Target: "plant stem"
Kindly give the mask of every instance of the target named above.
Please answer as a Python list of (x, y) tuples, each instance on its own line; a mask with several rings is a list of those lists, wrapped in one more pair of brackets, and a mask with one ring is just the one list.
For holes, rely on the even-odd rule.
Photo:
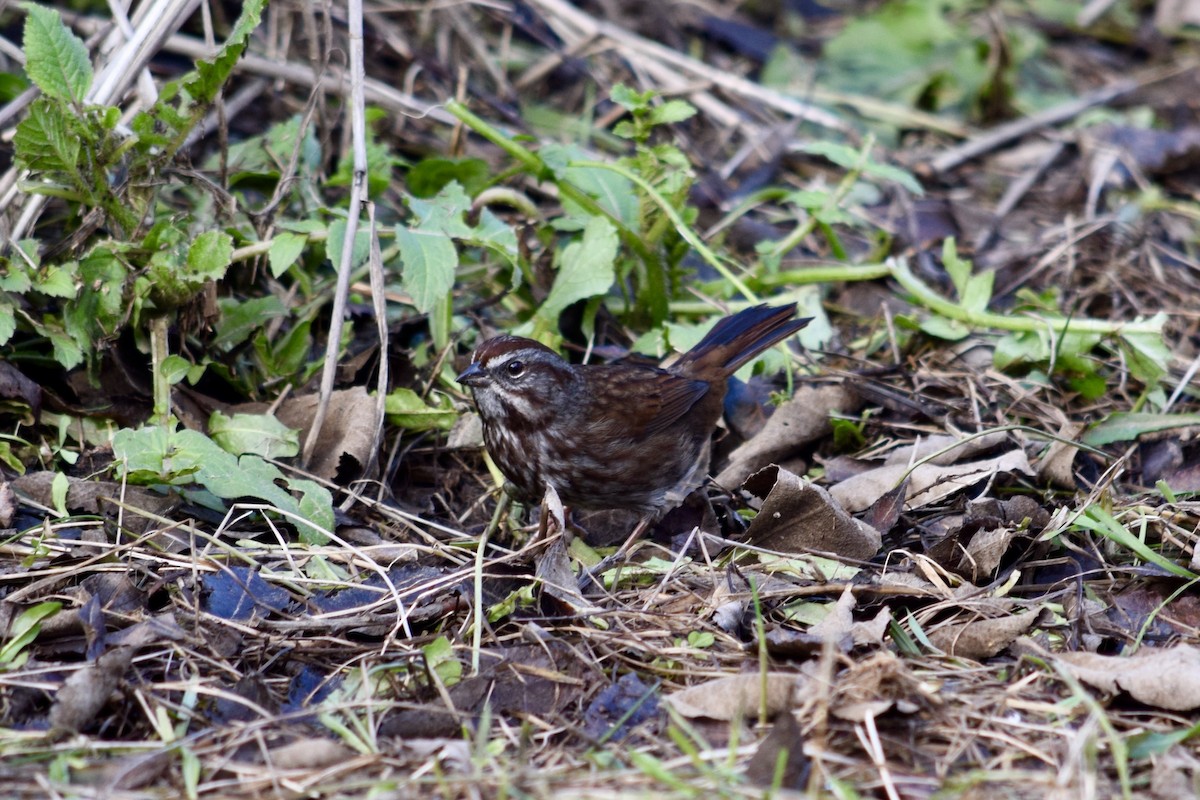
[(917, 303), (946, 318), (962, 322), (973, 327), (983, 327), (1016, 332), (1032, 332), (1050, 329), (1060, 333), (1092, 333), (1104, 335), (1126, 335), (1147, 334), (1160, 335), (1166, 316), (1160, 313), (1147, 320), (1128, 322), (1111, 322), (1097, 319), (1059, 318), (1040, 316), (1016, 316), (969, 310), (940, 296), (913, 274), (904, 258), (893, 258), (887, 262), (893, 278), (906, 290), (913, 295)]

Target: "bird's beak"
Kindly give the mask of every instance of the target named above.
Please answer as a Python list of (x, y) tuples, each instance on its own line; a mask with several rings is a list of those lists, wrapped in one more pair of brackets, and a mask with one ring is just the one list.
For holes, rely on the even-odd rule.
[(487, 383), (489, 379), (486, 373), (480, 366), (478, 362), (472, 362), (469, 367), (456, 377), (457, 382), (464, 386), (473, 387), (481, 386)]

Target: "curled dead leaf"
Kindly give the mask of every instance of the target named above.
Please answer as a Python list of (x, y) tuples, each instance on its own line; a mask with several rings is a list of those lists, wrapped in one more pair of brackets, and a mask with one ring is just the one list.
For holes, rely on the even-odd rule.
[(757, 546), (787, 553), (823, 552), (854, 559), (870, 559), (881, 548), (881, 536), (879, 532), (848, 514), (825, 490), (778, 466), (770, 466), (751, 476), (742, 487), (764, 500), (761, 510), (752, 522), (746, 535), (747, 541)]

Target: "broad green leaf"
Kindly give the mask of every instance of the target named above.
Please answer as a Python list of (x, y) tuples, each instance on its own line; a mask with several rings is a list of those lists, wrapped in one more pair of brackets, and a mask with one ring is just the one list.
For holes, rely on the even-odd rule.
[(1121, 351), (1131, 375), (1148, 386), (1155, 386), (1167, 371), (1172, 354), (1163, 339), (1161, 333), (1149, 333), (1145, 334), (1128, 334), (1121, 336), (1119, 343)]
[(58, 325), (58, 321), (52, 321), (47, 317), (41, 331), (51, 340), (55, 360), (67, 370), (73, 369), (82, 363), (84, 355), (79, 342)]
[(64, 172), (77, 175), (80, 150), (80, 137), (73, 132), (71, 120), (63, 107), (45, 98), (39, 98), (32, 103), (26, 116), (17, 126), (13, 141), (13, 145), (16, 157), (23, 166), (35, 172)]
[(26, 73), (47, 97), (64, 102), (82, 102), (91, 86), (93, 73), (85, 43), (64, 25), (57, 11), (32, 3), (23, 3), (26, 14), (23, 43), (26, 57)]
[[(298, 529), (303, 540), (312, 543), (322, 543), (325, 538), (321, 530), (333, 530), (332, 495), (314, 482), (289, 478), (276, 467), (258, 456), (246, 455), (239, 458), (225, 451), (204, 434), (190, 430), (171, 431), (155, 426), (136, 430), (123, 429), (112, 436), (114, 457), (122, 463), (124, 478), (137, 483), (160, 483), (181, 487), (197, 485), (219, 498), (230, 500), (254, 498), (308, 521), (311, 525), (299, 524)], [(300, 494), (298, 501), (284, 486)]]
[(471, 207), (471, 200), (457, 181), (446, 185), (431, 201), (413, 197), (408, 198), (408, 204), (417, 221), (413, 229), (422, 231), (439, 232), (451, 237), (466, 237), (471, 235), (472, 229), (466, 222), (464, 217)]
[(188, 360), (178, 355), (172, 354), (167, 357), (162, 363), (160, 367), (165, 380), (172, 385), (177, 384), (187, 377), (193, 366)]
[(616, 229), (610, 221), (602, 217), (594, 217), (586, 225), (581, 240), (569, 244), (562, 252), (560, 267), (550, 292), (537, 314), (544, 319), (555, 321), (566, 307), (578, 301), (607, 293), (611, 288), (616, 278), (614, 265), (619, 243)]
[[(335, 269), (340, 269), (343, 253), (347, 224), (346, 219), (338, 219), (329, 225), (327, 238), (325, 244), (326, 257), (331, 261)], [(370, 251), (370, 231), (360, 225), (357, 230), (351, 256), (351, 268), (355, 269), (367, 261)]]
[(282, 231), (273, 238), (268, 255), (269, 266), (273, 277), (279, 278), (290, 267), (295, 263), (303, 252), (308, 242), (308, 237), (304, 235), (287, 231)]
[(79, 290), (76, 280), (76, 274), (78, 266), (75, 262), (67, 262), (60, 265), (48, 265), (39, 277), (37, 291), (49, 296), (66, 299), (75, 297)]
[(416, 198), (431, 198), (452, 182), (456, 182), (462, 186), (468, 195), (473, 196), (486, 187), (490, 179), (490, 173), (487, 163), (481, 159), (471, 158), (456, 160), (441, 158), (428, 158), (419, 162), (408, 171), (405, 177), (409, 192)]
[(403, 286), (421, 312), (427, 312), (448, 295), (454, 286), (455, 272), (458, 265), (458, 255), (454, 244), (446, 234), (434, 231), (412, 230), (398, 225), (395, 232), (403, 266)]
[(437, 394), (437, 404), (428, 404), (413, 390), (399, 386), (385, 397), (385, 412), (390, 422), (409, 431), (448, 430), (459, 417), (449, 396)]
[[(610, 170), (591, 167), (571, 167), (569, 162), (590, 159), (589, 153), (574, 145), (547, 144), (539, 154), (545, 162), (560, 178), (566, 180), (596, 200), (600, 206), (627, 227), (636, 228), (639, 211), (638, 193), (628, 180)], [(562, 201), (567, 220), (560, 220), (557, 226), (561, 229), (580, 229), (590, 214), (568, 199), (563, 197)]]
[(216, 350), (226, 352), (246, 341), (252, 333), (273, 319), (286, 316), (287, 310), (280, 299), (272, 294), (247, 300), (240, 300), (236, 298), (222, 298), (219, 302), (221, 317), (216, 327), (217, 334), (210, 345)]
[(206, 231), (195, 238), (188, 251), (187, 263), (192, 276), (199, 281), (218, 280), (223, 277), (232, 260), (233, 245), (232, 236), (222, 231)]
[(960, 341), (970, 335), (970, 328), (963, 323), (958, 321), (939, 316), (931, 316), (920, 323), (920, 329), (928, 335), (948, 341)]
[(453, 645), (447, 637), (441, 636), (421, 648), (428, 669), (436, 674), (445, 686), (454, 686), (461, 678), (463, 670), (462, 665), (455, 656)]
[(208, 425), (209, 435), (224, 450), (235, 455), (252, 454), (274, 459), (292, 457), (299, 453), (299, 432), (289, 428), (272, 415), (239, 413), (228, 416), (216, 410), (210, 417)]

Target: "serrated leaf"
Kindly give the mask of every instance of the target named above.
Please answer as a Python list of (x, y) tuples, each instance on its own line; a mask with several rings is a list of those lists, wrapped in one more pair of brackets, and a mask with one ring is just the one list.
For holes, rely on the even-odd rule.
[(586, 225), (581, 240), (570, 244), (562, 252), (561, 265), (550, 292), (537, 313), (542, 318), (555, 321), (566, 307), (578, 301), (607, 293), (616, 279), (614, 264), (618, 250), (619, 241), (615, 226), (604, 217), (593, 217)]
[(266, 0), (245, 0), (241, 5), (241, 14), (229, 36), (218, 52), (208, 60), (198, 61), (194, 70), (163, 87), (158, 100), (150, 110), (137, 115), (131, 126), (138, 135), (139, 147), (157, 149), (159, 159), (171, 159), (192, 129), (202, 118), (236, 65), (253, 30), (258, 26)]
[(457, 248), (445, 233), (435, 231), (413, 230), (398, 225), (396, 232), (396, 238), (400, 251), (403, 268), (402, 285), (420, 311), (428, 312), (452, 290), (458, 262)]
[(67, 370), (73, 369), (83, 361), (83, 351), (78, 342), (62, 328), (49, 324), (44, 327), (43, 333), (51, 340), (55, 360)]
[(67, 172), (73, 174), (77, 172), (80, 147), (80, 138), (72, 133), (68, 112), (62, 107), (45, 98), (40, 98), (31, 104), (27, 116), (17, 126), (13, 142), (16, 157), (23, 166), (35, 172)]
[(73, 261), (60, 265), (51, 265), (46, 268), (38, 283), (38, 291), (48, 296), (67, 299), (75, 297), (78, 292), (76, 277), (77, 264)]
[(447, 185), (431, 200), (425, 200), (413, 197), (408, 198), (408, 204), (417, 221), (413, 228), (420, 231), (439, 232), (451, 237), (469, 237), (472, 232), (471, 228), (465, 221), (464, 216), (471, 206), (471, 201), (461, 186), (456, 182), (452, 182)]
[(208, 425), (209, 434), (215, 443), (224, 450), (235, 455), (253, 454), (267, 458), (283, 458), (295, 456), (299, 451), (299, 432), (289, 428), (272, 415), (238, 413), (230, 416), (216, 410), (210, 418)]
[[(122, 464), (124, 477), (135, 482), (168, 484), (181, 487), (196, 484), (219, 498), (230, 500), (248, 497), (255, 498), (309, 522), (311, 526), (298, 524), (301, 539), (313, 543), (323, 543), (322, 530), (331, 530), (333, 525), (332, 495), (314, 482), (290, 479), (276, 467), (258, 456), (244, 455), (240, 459), (222, 449), (205, 434), (190, 430), (171, 431), (158, 427), (148, 427), (137, 431), (124, 429), (113, 435), (113, 454)], [(300, 494), (298, 500), (284, 485)]]
[(223, 277), (232, 260), (233, 245), (232, 236), (222, 231), (206, 231), (195, 238), (188, 250), (187, 259), (188, 269), (196, 280), (218, 280)]
[(85, 43), (64, 25), (57, 11), (32, 3), (23, 3), (27, 15), (25, 20), (23, 45), (26, 58), (26, 73), (47, 97), (64, 102), (82, 102), (92, 83), (93, 73)]

